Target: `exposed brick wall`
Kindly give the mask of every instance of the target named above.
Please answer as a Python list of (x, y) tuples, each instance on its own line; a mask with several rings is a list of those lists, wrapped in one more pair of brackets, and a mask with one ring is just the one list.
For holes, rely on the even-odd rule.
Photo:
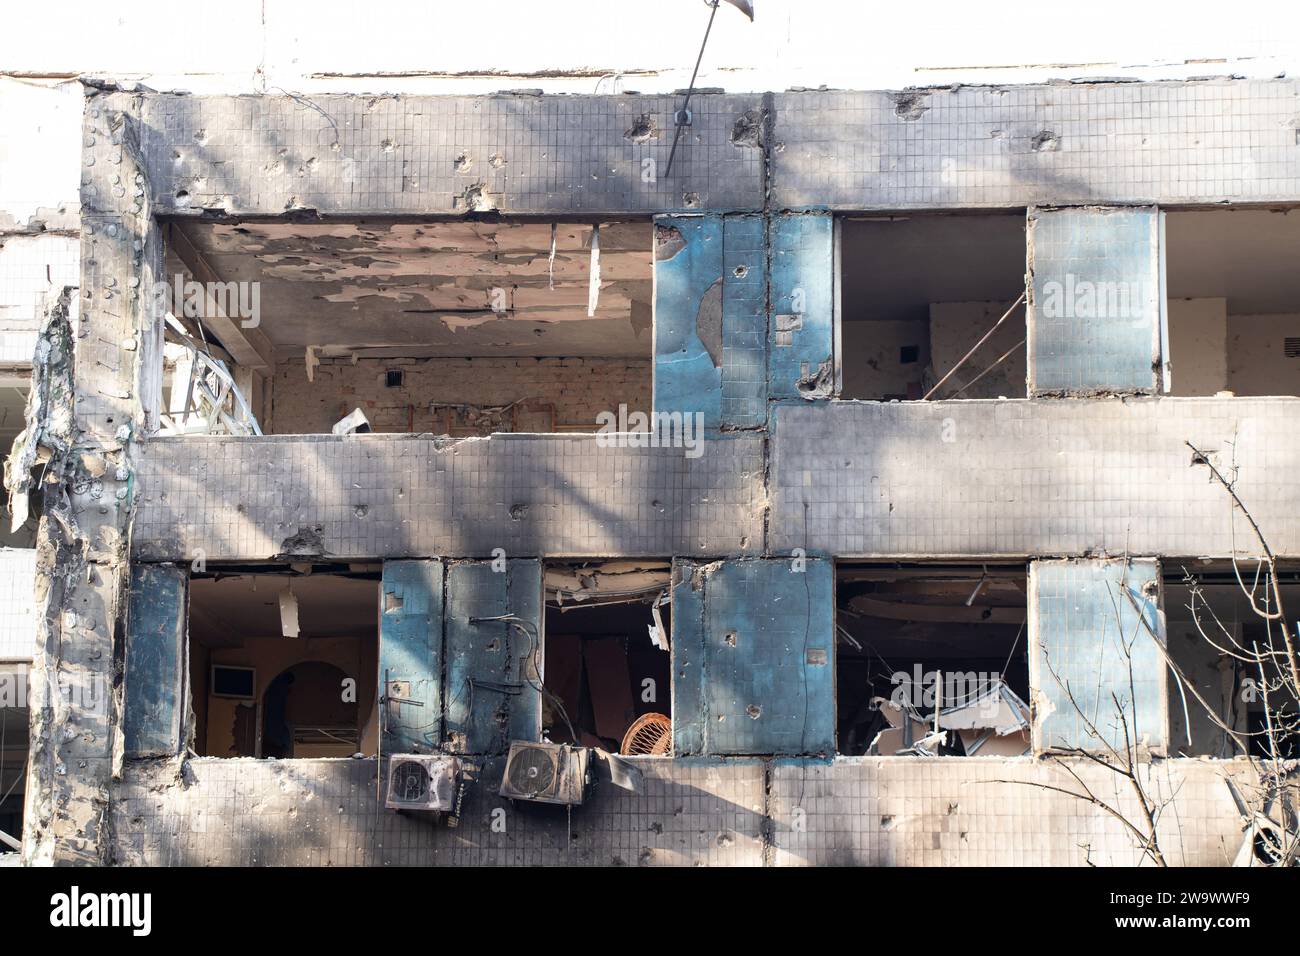
[[(304, 362), (296, 360), (277, 365), (273, 391), (273, 430), (280, 434), (326, 433), (342, 417), (360, 406), (377, 432), (407, 432), (462, 435), (488, 434), (493, 431), (550, 431), (553, 425), (596, 427), (598, 413), (617, 410), (621, 402), (631, 410), (650, 411), (652, 374), (649, 356), (645, 359), (603, 358), (457, 358), (401, 359), (323, 360), (308, 383)], [(516, 410), (485, 418), (451, 411), (430, 411), (430, 403), (498, 407), (523, 399), (530, 400)], [(402, 371), (404, 383), (399, 387), (386, 386), (387, 371)]]

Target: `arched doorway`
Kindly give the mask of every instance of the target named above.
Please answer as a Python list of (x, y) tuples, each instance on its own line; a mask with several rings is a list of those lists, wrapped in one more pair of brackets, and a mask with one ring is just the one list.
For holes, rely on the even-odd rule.
[(359, 749), (359, 712), (355, 693), (347, 694), (347, 689), (354, 686), (345, 672), (335, 665), (319, 661), (298, 663), (282, 672), (268, 684), (262, 698), (262, 756), (280, 758), (349, 756)]

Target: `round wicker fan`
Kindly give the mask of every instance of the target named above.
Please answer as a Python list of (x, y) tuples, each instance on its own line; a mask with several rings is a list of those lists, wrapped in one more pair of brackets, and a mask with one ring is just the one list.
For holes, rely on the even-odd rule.
[(620, 751), (621, 755), (669, 755), (671, 748), (671, 722), (669, 717), (658, 713), (648, 713), (637, 719), (628, 729), (621, 743)]

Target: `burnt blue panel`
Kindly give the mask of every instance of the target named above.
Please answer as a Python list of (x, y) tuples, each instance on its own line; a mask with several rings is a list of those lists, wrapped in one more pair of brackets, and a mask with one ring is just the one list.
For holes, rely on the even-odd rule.
[(766, 258), (765, 225), (762, 216), (665, 216), (656, 220), (654, 410), (662, 412), (702, 413), (706, 428), (759, 426), (766, 422)]
[[(126, 755), (134, 757), (171, 755), (179, 752), (186, 683), (187, 589), (188, 578), (184, 569), (171, 565), (136, 564), (131, 567), (126, 633), (123, 731)], [(107, 707), (105, 699), (98, 702)]]
[(773, 314), (769, 330), (768, 397), (773, 400), (830, 398), (834, 387), (834, 255), (833, 220), (829, 214), (781, 214), (771, 220), (771, 306)]
[(1118, 392), (1154, 392), (1160, 363), (1160, 333), (1163, 302), (1159, 247), (1159, 212), (1153, 207), (1136, 208), (1037, 209), (1027, 218), (1031, 285), (1028, 318), (1029, 379), (1031, 394)]
[(831, 562), (815, 559), (746, 559), (705, 564), (678, 562), (674, 570), (673, 600), (674, 750), (675, 754), (794, 754), (829, 753), (834, 751), (834, 588)]
[(722, 343), (722, 422), (724, 426), (751, 427), (765, 425), (767, 414), (767, 257), (765, 220), (759, 216), (727, 216), (724, 221)]
[(1031, 670), (1035, 750), (1069, 746), (1100, 752), (1108, 745), (1123, 749), (1126, 729), (1131, 739), (1163, 752), (1167, 741), (1166, 681), (1164, 659), (1152, 636), (1166, 641), (1160, 605), (1159, 563), (1154, 560), (1096, 560), (1032, 561), (1030, 570)]
[(674, 216), (657, 218), (655, 233), (654, 323), (655, 353), (653, 404), (655, 412), (702, 414), (707, 428), (720, 424), (722, 399), (723, 225), (722, 216)]
[(383, 564), (380, 616), (380, 678), (384, 699), (381, 711), (384, 753), (429, 752), (438, 748), (442, 728), (443, 604), (444, 562), (436, 560), (387, 561)]
[(445, 739), (449, 751), (470, 754), (504, 754), (511, 739), (540, 739), (540, 684), (537, 657), (540, 621), (541, 563), (535, 560), (510, 560), (501, 562), (456, 562), (447, 568), (445, 630), (446, 638)]

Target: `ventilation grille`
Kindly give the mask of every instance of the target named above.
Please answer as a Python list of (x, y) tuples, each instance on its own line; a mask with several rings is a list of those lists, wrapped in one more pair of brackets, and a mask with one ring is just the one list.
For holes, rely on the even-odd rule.
[(1284, 352), (1287, 358), (1300, 358), (1300, 337), (1295, 337), (1289, 336), (1284, 338)]

